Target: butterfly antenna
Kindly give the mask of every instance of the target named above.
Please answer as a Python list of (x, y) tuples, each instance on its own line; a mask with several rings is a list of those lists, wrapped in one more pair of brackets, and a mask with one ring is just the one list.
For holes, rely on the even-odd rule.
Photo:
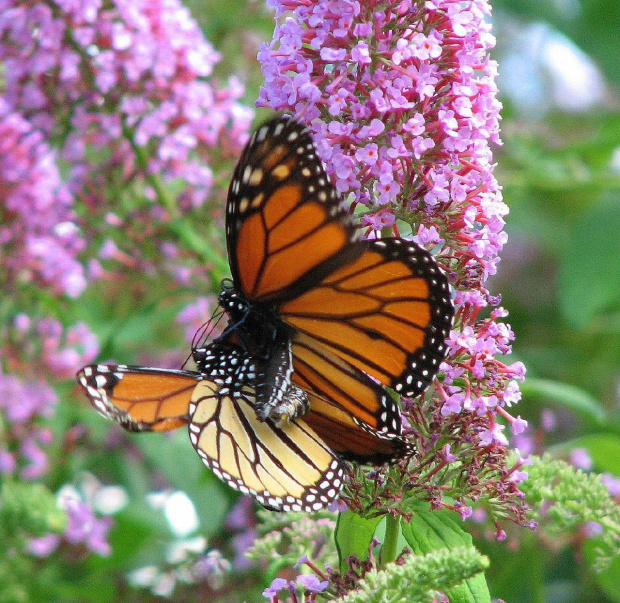
[(193, 350), (198, 347), (204, 347), (212, 337), (214, 332), (218, 330), (218, 326), (221, 320), (224, 315), (224, 311), (221, 306), (218, 305), (211, 317), (211, 318), (198, 329), (193, 338), (191, 346)]
[(210, 319), (198, 328), (192, 339), (191, 346), (191, 350), (181, 367), (184, 369), (189, 360), (193, 358), (193, 352), (198, 348), (205, 347), (215, 331), (218, 330), (218, 326), (224, 314), (224, 310), (219, 305), (214, 311)]

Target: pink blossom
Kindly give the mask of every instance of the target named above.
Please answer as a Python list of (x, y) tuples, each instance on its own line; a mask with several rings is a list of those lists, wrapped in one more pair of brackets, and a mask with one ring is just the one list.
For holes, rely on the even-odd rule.
[(607, 488), (609, 492), (611, 497), (616, 497), (620, 496), (620, 477), (618, 477), (608, 473), (603, 473), (601, 477), (602, 482)]
[(459, 392), (450, 396), (444, 403), (441, 409), (441, 413), (443, 416), (447, 416), (451, 414), (455, 414), (460, 412), (464, 405), (465, 398), (463, 394)]
[(505, 446), (509, 443), (503, 432), (505, 428), (503, 425), (496, 423), (492, 427), (482, 430), (480, 434), (479, 446), (488, 446), (494, 444)]
[(11, 474), (19, 470), (22, 478), (32, 480), (41, 477), (48, 469), (48, 461), (45, 449), (51, 442), (49, 431), (43, 422), (54, 414), (57, 398), (55, 390), (41, 379), (22, 380), (19, 376), (0, 371), (0, 406), (4, 420), (3, 446), (0, 450), (0, 472)]
[(548, 409), (543, 409), (541, 413), (541, 426), (544, 432), (551, 432), (555, 430), (557, 426), (557, 419), (556, 415), (552, 410)]
[(356, 151), (355, 156), (356, 160), (367, 164), (368, 165), (375, 165), (378, 160), (378, 147), (375, 143), (372, 143), (360, 148)]
[(511, 424), (512, 432), (515, 436), (523, 433), (527, 430), (528, 426), (528, 422), (519, 416), (517, 416)]
[(52, 553), (56, 549), (60, 542), (60, 535), (51, 533), (40, 537), (30, 539), (28, 543), (28, 551), (33, 555), (39, 557), (46, 557)]
[(0, 230), (0, 242), (5, 253), (3, 259), (4, 268), (0, 281), (6, 290), (16, 290), (17, 281), (38, 283), (49, 287), (54, 291), (72, 298), (78, 297), (86, 286), (85, 270), (77, 258), (85, 246), (81, 233), (74, 221), (73, 199), (61, 181), (55, 161), (55, 155), (36, 130), (4, 100), (0, 98), (0, 149), (2, 153), (0, 164), (0, 203), (6, 211)]
[(367, 215), (362, 218), (362, 225), (367, 226), (376, 231), (380, 231), (385, 228), (389, 228), (393, 226), (396, 220), (394, 214), (388, 209), (369, 215)]
[(592, 459), (589, 453), (586, 449), (582, 448), (574, 448), (570, 453), (570, 460), (571, 464), (578, 468), (586, 471), (591, 469), (593, 465)]
[(411, 40), (409, 47), (411, 50), (411, 56), (412, 56), (423, 61), (430, 59), (436, 59), (441, 56), (442, 52), (441, 43), (442, 42), (441, 35), (436, 31), (431, 31), (428, 36), (422, 33), (415, 34)]
[(297, 582), (306, 590), (315, 593), (321, 592), (325, 590), (329, 585), (329, 581), (326, 580), (320, 581), (316, 575), (312, 574), (305, 574), (297, 577)]
[(109, 517), (96, 517), (91, 507), (81, 500), (71, 498), (62, 502), (63, 505), (67, 512), (68, 522), (64, 537), (69, 542), (73, 544), (83, 543), (92, 551), (101, 556), (109, 556), (112, 551), (110, 545), (107, 540), (109, 530), (112, 526), (112, 519)]
[[(7, 65), (6, 98), (10, 106), (29, 107), (28, 120), (46, 135), (54, 128), (71, 121), (72, 129), (60, 154), (72, 159), (69, 186), (73, 192), (88, 189), (98, 171), (90, 162), (103, 155), (89, 153), (89, 148), (106, 149), (112, 163), (121, 159), (127, 165), (139, 166), (144, 176), (155, 174), (167, 181), (183, 178), (197, 156), (207, 166), (214, 147), (222, 140), (234, 152), (245, 140), (252, 113), (237, 102), (244, 88), (232, 77), (227, 86), (217, 87), (206, 81), (219, 57), (187, 10), (176, 0), (153, 3), (142, 0), (133, 2), (129, 11), (123, 2), (106, 7), (100, 2), (61, 2), (54, 12), (45, 4), (8, 0), (4, 20), (0, 19), (0, 59)], [(154, 148), (153, 159), (145, 166), (135, 159), (132, 144), (142, 147), (150, 143)], [(191, 182), (192, 194), (202, 204), (210, 191), (209, 179), (199, 185)], [(29, 35), (36, 29), (41, 35)]]
[(365, 42), (360, 41), (351, 51), (351, 56), (352, 60), (358, 63), (363, 65), (367, 65), (371, 63), (371, 58), (369, 53), (368, 44)]

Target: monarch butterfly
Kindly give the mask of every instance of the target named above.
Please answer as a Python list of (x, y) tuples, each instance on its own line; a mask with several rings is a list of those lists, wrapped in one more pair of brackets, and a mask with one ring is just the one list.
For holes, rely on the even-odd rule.
[(96, 410), (132, 431), (166, 431), (187, 423), (191, 442), (203, 461), (226, 483), (271, 509), (315, 511), (337, 498), (343, 483), (343, 460), (377, 463), (395, 459), (413, 450), (402, 437), (399, 405), (383, 386), (406, 396), (417, 396), (429, 385), (446, 353), (445, 341), (454, 315), (447, 280), (427, 251), (404, 239), (362, 240), (326, 173), (307, 128), (288, 116), (278, 116), (260, 127), (250, 139), (238, 163), (229, 188), (226, 215), (226, 239), (232, 278), (224, 280), (218, 301), (230, 320), (222, 335), (207, 345), (193, 345), (192, 355), (198, 371), (172, 370), (125, 366), (90, 365), (81, 370), (77, 378)]

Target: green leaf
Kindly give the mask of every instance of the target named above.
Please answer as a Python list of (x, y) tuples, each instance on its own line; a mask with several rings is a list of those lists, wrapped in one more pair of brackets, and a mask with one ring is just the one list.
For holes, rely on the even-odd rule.
[(585, 448), (593, 462), (595, 470), (602, 473), (610, 473), (614, 475), (620, 475), (620, 437), (614, 434), (598, 433), (576, 438), (553, 448), (553, 453), (556, 454), (558, 450), (581, 448)]
[(378, 524), (381, 520), (381, 516), (369, 519), (363, 518), (351, 511), (347, 511), (339, 514), (335, 532), (335, 540), (338, 551), (341, 571), (343, 571), (345, 566), (345, 559), (351, 555), (355, 555), (362, 560), (366, 558), (369, 548), (371, 542)]
[(569, 322), (580, 330), (590, 326), (596, 320), (605, 321), (604, 314), (620, 311), (620, 289), (617, 285), (620, 268), (620, 257), (616, 244), (620, 230), (620, 215), (617, 197), (609, 196), (590, 208), (576, 224), (562, 260), (560, 275), (560, 297), (561, 309)]
[[(449, 515), (450, 511), (435, 511), (417, 510), (409, 523), (404, 523), (402, 527), (402, 533), (415, 554), (426, 554), (441, 549), (452, 549), (465, 546), (472, 546), (472, 536), (463, 530)], [(464, 582), (452, 588), (446, 593), (452, 603), (490, 603), (490, 595), (484, 574), (477, 574)]]
[(605, 423), (606, 419), (606, 415), (598, 400), (584, 390), (571, 385), (550, 380), (532, 378), (528, 378), (521, 385), (521, 390), (524, 396), (534, 397), (541, 399), (550, 399), (564, 407), (569, 409), (578, 414), (585, 419), (591, 422), (601, 425)]
[[(610, 601), (620, 603), (620, 553), (612, 559), (610, 565), (602, 570), (593, 572), (592, 576), (594, 580), (606, 594)], [(592, 565), (596, 564), (598, 555), (597, 548), (601, 546), (600, 538), (592, 538), (585, 541), (583, 545), (583, 551), (585, 559)]]

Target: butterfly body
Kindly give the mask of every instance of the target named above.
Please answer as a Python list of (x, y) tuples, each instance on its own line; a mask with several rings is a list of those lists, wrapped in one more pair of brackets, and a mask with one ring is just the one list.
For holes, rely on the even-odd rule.
[(187, 423), (191, 442), (203, 460), (221, 480), (272, 509), (317, 511), (336, 498), (343, 482), (343, 459), (380, 464), (414, 452), (412, 446), (401, 437), (401, 416), (398, 403), (384, 387), (410, 397), (419, 395), (433, 379), (446, 352), (446, 341), (453, 313), (447, 280), (429, 253), (405, 239), (362, 240), (325, 171), (306, 127), (283, 115), (261, 126), (252, 136), (236, 168), (229, 189), (226, 216), (226, 237), (232, 279), (225, 279), (218, 301), (230, 320), (221, 337), (193, 347), (197, 372), (97, 365), (84, 368), (77, 377), (96, 409), (131, 430), (167, 430)]

